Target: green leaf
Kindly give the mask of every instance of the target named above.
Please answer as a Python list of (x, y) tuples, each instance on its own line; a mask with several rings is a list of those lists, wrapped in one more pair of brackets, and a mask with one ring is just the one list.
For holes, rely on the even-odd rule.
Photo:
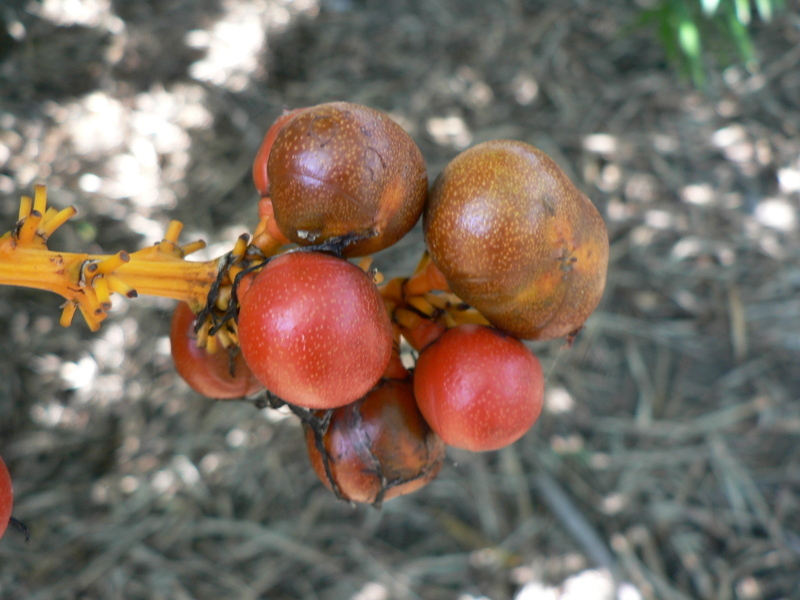
[(758, 13), (761, 19), (766, 22), (770, 21), (774, 15), (776, 9), (780, 10), (779, 2), (776, 0), (756, 0), (755, 2)]
[(742, 59), (745, 63), (749, 63), (753, 61), (755, 57), (752, 41), (746, 27), (731, 13), (729, 16), (729, 29), (731, 36)]
[(678, 30), (678, 38), (681, 49), (690, 59), (699, 59), (701, 52), (701, 42), (699, 29), (694, 21), (687, 15), (681, 17)]
[(705, 84), (705, 74), (702, 59), (702, 47), (700, 31), (698, 25), (694, 20), (686, 5), (681, 2), (676, 2), (674, 5), (676, 9), (678, 19), (677, 28), (677, 40), (681, 50), (686, 60), (689, 72), (695, 86), (701, 89)]
[(745, 25), (749, 25), (751, 18), (750, 0), (735, 0), (735, 4), (736, 16), (740, 24)]

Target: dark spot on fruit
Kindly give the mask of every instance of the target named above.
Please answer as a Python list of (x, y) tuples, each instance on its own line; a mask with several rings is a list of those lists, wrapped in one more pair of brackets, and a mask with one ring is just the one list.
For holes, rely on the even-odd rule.
[(367, 147), (365, 151), (364, 160), (364, 165), (370, 175), (371, 181), (376, 181), (380, 176), (380, 172), (385, 168), (385, 164), (379, 152), (372, 147)]
[(338, 125), (334, 120), (327, 116), (315, 116), (309, 125), (308, 130), (308, 135), (314, 139), (318, 143), (320, 147), (324, 147), (332, 140), (338, 129)]

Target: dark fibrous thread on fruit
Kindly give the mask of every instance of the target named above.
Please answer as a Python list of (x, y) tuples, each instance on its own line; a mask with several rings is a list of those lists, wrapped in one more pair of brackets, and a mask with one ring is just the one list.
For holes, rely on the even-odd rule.
[(30, 540), (30, 531), (28, 527), (22, 522), (12, 516), (9, 520), (9, 525), (12, 525), (14, 527), (24, 535), (25, 541), (27, 544)]
[(426, 455), (423, 468), (415, 476), (408, 478), (399, 478), (388, 480), (381, 474), (381, 486), (375, 501), (371, 505), (376, 508), (381, 508), (382, 503), (386, 495), (392, 488), (404, 485), (422, 479), (427, 479), (433, 466), (430, 462), (430, 449), (427, 438), (425, 442), (426, 451)]
[(206, 299), (206, 303), (197, 316), (194, 329), (197, 334), (207, 319), (211, 321), (211, 327), (208, 335), (214, 335), (231, 320), (236, 320), (238, 316), (238, 287), (243, 277), (262, 268), (270, 261), (272, 257), (264, 257), (263, 253), (257, 248), (248, 246), (245, 256), (246, 260), (253, 262), (236, 275), (233, 282), (231, 293), (231, 301), (225, 311), (221, 315), (215, 304), (219, 296), (220, 287), (228, 275), (230, 267), (240, 258), (235, 256), (230, 252), (220, 259), (218, 272), (215, 280), (212, 284)]
[(350, 246), (361, 241), (369, 239), (378, 235), (377, 231), (373, 230), (368, 233), (350, 233), (339, 236), (332, 237), (325, 241), (318, 244), (304, 246), (300, 246), (290, 249), (285, 253), (298, 252), (325, 252), (336, 256), (342, 258), (345, 250)]
[(239, 287), (244, 277), (261, 269), (272, 259), (261, 257), (264, 259), (260, 262), (254, 263), (250, 265), (235, 276), (232, 286), (231, 297), (231, 301), (225, 316), (226, 319), (233, 318), (238, 319), (239, 302), (238, 293)]
[[(231, 295), (231, 301), (225, 311), (221, 313), (216, 307), (219, 291), (228, 274), (230, 267), (241, 259), (230, 252), (220, 259), (218, 272), (215, 280), (212, 284), (207, 297), (206, 304), (198, 314), (195, 324), (195, 334), (201, 329), (206, 320), (210, 320), (211, 324), (208, 335), (214, 335), (227, 323), (238, 318), (239, 303), (238, 288), (244, 276), (262, 269), (274, 258), (279, 255), (266, 257), (259, 249), (249, 246), (244, 258), (251, 263), (235, 276), (232, 286)], [(374, 236), (376, 231), (369, 234), (348, 234), (329, 239), (319, 244), (290, 248), (280, 255), (298, 252), (324, 252), (342, 258), (344, 250), (351, 245)]]
[(237, 355), (240, 351), (238, 347), (233, 346), (227, 349), (228, 359), (228, 373), (232, 379), (236, 377), (236, 362), (235, 360)]
[(331, 459), (324, 445), (324, 436), (328, 429), (333, 413), (334, 409), (329, 409), (323, 412), (320, 417), (308, 410), (300, 409), (289, 404), (290, 410), (296, 414), (295, 409), (299, 410), (307, 416), (300, 415), (301, 420), (305, 426), (310, 429), (314, 437), (315, 448), (321, 456), (326, 477), (336, 498), (343, 501), (350, 501), (349, 498), (345, 497), (338, 484), (334, 479), (331, 464)]
[[(430, 449), (428, 436), (426, 436), (425, 443), (426, 457), (423, 468), (415, 476), (408, 478), (387, 479), (383, 471), (383, 466), (378, 456), (372, 451), (373, 441), (364, 432), (362, 425), (362, 415), (359, 409), (363, 403), (364, 398), (348, 407), (349, 415), (352, 419), (347, 428), (349, 432), (357, 432), (359, 438), (355, 444), (356, 450), (363, 462), (371, 467), (367, 471), (374, 474), (380, 482), (379, 489), (371, 505), (377, 509), (381, 508), (388, 492), (393, 488), (421, 479), (425, 479), (429, 476), (432, 466), (430, 462)], [(324, 429), (317, 436), (317, 431), (311, 426), (315, 434), (315, 444), (322, 457), (327, 479), (339, 499), (348, 500), (342, 496), (334, 479), (330, 467), (331, 459), (323, 443), (323, 436), (327, 427), (327, 422)], [(381, 381), (376, 388), (386, 383), (387, 379)], [(328, 411), (331, 415), (333, 411)]]
[(209, 335), (215, 335), (228, 319), (227, 314), (220, 316), (214, 308), (218, 299), (220, 288), (227, 275), (228, 270), (233, 263), (233, 252), (228, 252), (221, 261), (215, 280), (212, 284), (207, 295), (206, 304), (197, 316), (194, 329), (197, 334), (203, 326), (208, 318), (211, 322), (211, 327), (209, 331)]
[(568, 334), (566, 340), (566, 347), (570, 349), (573, 345), (577, 337), (580, 332), (585, 326), (580, 326)]
[(303, 426), (311, 431), (314, 437), (315, 447), (322, 457), (324, 470), (333, 492), (338, 500), (349, 501), (343, 494), (340, 488), (334, 479), (328, 454), (324, 446), (324, 436), (329, 427), (334, 409), (329, 409), (322, 411), (314, 411), (288, 403), (267, 389), (266, 394), (267, 406), (274, 409), (286, 407), (300, 420)]
[(326, 477), (331, 486), (332, 491), (338, 500), (351, 501), (345, 497), (333, 476), (330, 457), (324, 445), (324, 435), (328, 428), (333, 413), (333, 409), (328, 409), (319, 421), (309, 423), (304, 421), (304, 424), (310, 428), (314, 436), (315, 448), (321, 455)]
[[(376, 508), (380, 508), (384, 499), (386, 491), (386, 479), (383, 473), (382, 464), (379, 459), (372, 450), (373, 440), (366, 434), (362, 425), (363, 421), (362, 415), (360, 409), (364, 401), (364, 397), (348, 408), (352, 420), (347, 429), (351, 434), (355, 433), (358, 437), (357, 443), (355, 447), (357, 453), (364, 464), (369, 465), (368, 472), (374, 473), (380, 482), (380, 486), (372, 505)], [(373, 390), (380, 386), (380, 382)]]

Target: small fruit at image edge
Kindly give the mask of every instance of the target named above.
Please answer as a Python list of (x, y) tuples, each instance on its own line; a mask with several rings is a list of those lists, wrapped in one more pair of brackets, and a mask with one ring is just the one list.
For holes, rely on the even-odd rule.
[(13, 495), (11, 478), (8, 470), (2, 458), (0, 458), (0, 537), (2, 537), (6, 530), (11, 519), (11, 515), (13, 506)]

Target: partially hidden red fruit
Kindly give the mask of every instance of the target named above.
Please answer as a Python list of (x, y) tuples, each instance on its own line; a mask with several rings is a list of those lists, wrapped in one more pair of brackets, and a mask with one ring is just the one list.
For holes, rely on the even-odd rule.
[(270, 391), (289, 403), (312, 409), (322, 409), (338, 407), (360, 398), (377, 382), (388, 365), (392, 351), (392, 326), (377, 287), (366, 273), (344, 259), (318, 252), (290, 252), (272, 259), (253, 280), (247, 292), (240, 299), (241, 306), (238, 319), (240, 348), (251, 370)]
[(458, 326), (448, 330), (419, 355), (414, 374), (414, 391), (420, 410), (431, 427), (448, 445), (472, 451), (496, 450), (515, 442), (529, 430), (541, 413), (544, 389), (544, 379), (540, 362), (532, 352), (519, 340), (491, 327), (469, 324)]
[(324, 459), (314, 432), (308, 427), (306, 433), (307, 445), (312, 466), (325, 485), (332, 489), (334, 484), (343, 498), (355, 502), (379, 504), (383, 501), (418, 490), (436, 477), (441, 468), (445, 454), (445, 446), (424, 420), (415, 402), (410, 381), (385, 380), (374, 388), (366, 397), (334, 411), (327, 429), (321, 439), (323, 452), (327, 455), (330, 472), (326, 472)]
[(236, 399), (251, 395), (263, 389), (262, 385), (251, 372), (237, 348), (226, 349), (220, 344), (216, 352), (210, 353), (204, 348), (198, 347), (194, 331), (196, 316), (188, 304), (181, 302), (176, 305), (172, 320), (170, 332), (171, 351), (176, 370), (191, 388), (200, 394), (213, 399)]
[[(268, 197), (262, 197), (259, 202), (258, 209), (259, 219), (270, 239), (282, 245), (291, 243), (284, 235), (277, 226), (274, 215), (274, 211), (271, 199)], [(258, 233), (258, 229), (254, 237), (253, 244), (257, 243)]]
[(580, 328), (599, 303), (605, 287), (609, 248), (607, 232), (602, 218), (593, 204), (569, 179), (554, 161), (538, 149), (522, 142), (498, 140), (480, 144), (461, 153), (446, 166), (432, 187), (423, 219), (426, 243), (433, 260), (446, 278), (453, 292), (482, 313), (493, 325), (524, 339), (549, 339), (566, 336)]
[(9, 472), (2, 458), (0, 458), (0, 537), (3, 536), (10, 521), (13, 505), (13, 497), (12, 484)]
[(421, 152), (409, 135), (386, 114), (371, 108), (346, 102), (335, 102), (304, 109), (285, 124), (278, 134), (269, 154), (268, 165), (269, 194), (272, 200), (277, 225), (287, 238), (301, 245), (317, 244), (334, 237), (350, 235), (366, 237), (346, 247), (346, 256), (362, 256), (374, 253), (395, 243), (414, 226), (422, 212), (428, 189), (426, 168)]
[(271, 149), (278, 134), (288, 121), (304, 109), (296, 109), (287, 111), (280, 115), (268, 130), (256, 155), (253, 165), (253, 179), (256, 189), (262, 197), (269, 196), (269, 180), (267, 170), (267, 164)]

